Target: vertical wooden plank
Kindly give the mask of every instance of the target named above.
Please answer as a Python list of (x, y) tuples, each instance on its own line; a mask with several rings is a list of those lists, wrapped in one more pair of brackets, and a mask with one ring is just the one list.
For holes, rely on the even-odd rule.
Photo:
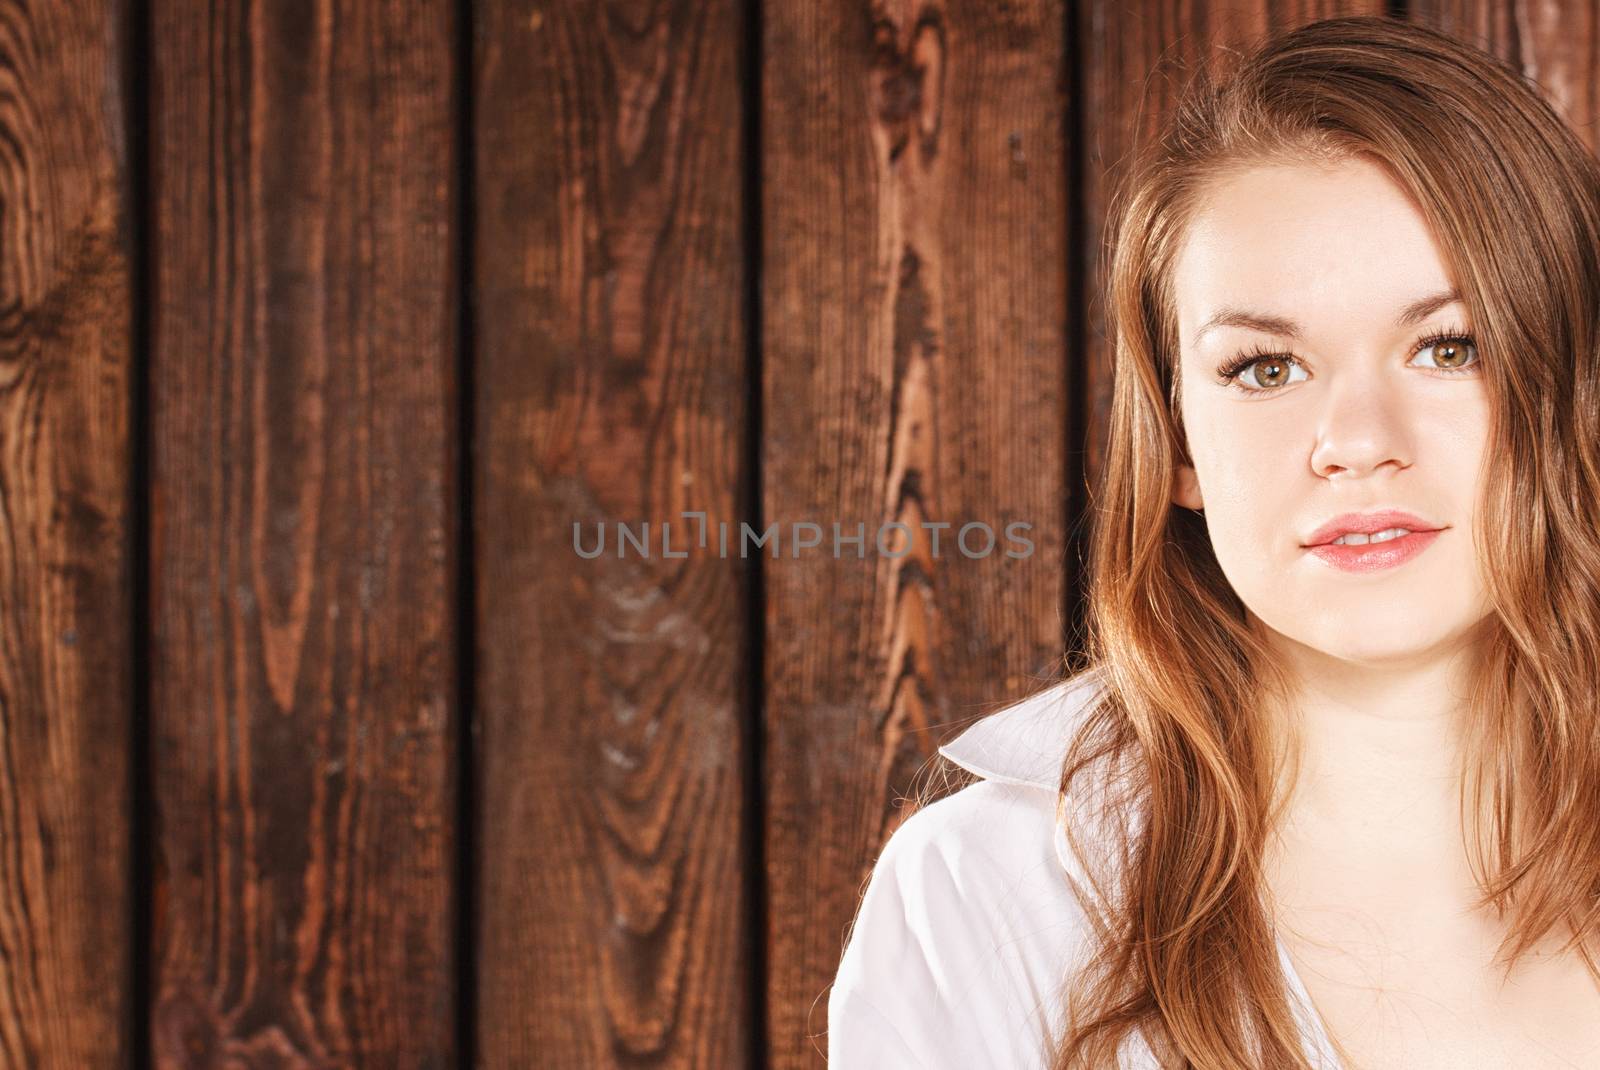
[[(745, 913), (740, 680), (748, 650), (738, 548), (746, 406), (739, 63), (743, 26), (737, 0), (680, 0), (655, 6), (492, 0), (478, 7), (475, 70), (476, 408), (480, 456), (474, 490), (480, 644), (481, 909), (477, 913), (481, 1059), (487, 1067), (747, 1066), (752, 1012)], [(649, 551), (619, 553), (617, 524), (648, 540)], [(574, 526), (588, 549), (604, 529), (605, 554), (590, 560), (574, 551)], [(705, 513), (706, 541), (683, 512)], [(720, 552), (719, 525), (731, 525), (728, 554)]]
[(129, 525), (132, 211), (125, 129), (124, 5), (116, 2), (67, 0), (50, 4), (7, 4), (0, 16), (0, 126), (4, 131), (0, 197), (0, 492), (0, 739), (0, 1066), (117, 1067), (129, 1064), (131, 915), (129, 873), (131, 704)]
[[(1047, 2), (829, 2), (767, 4), (763, 31), (763, 197), (764, 521), (778, 526), (782, 557), (768, 561), (766, 667), (772, 1065), (819, 1065), (825, 1044), (827, 991), (870, 864), (905, 812), (896, 809), (941, 741), (1000, 702), (1031, 691), (1054, 671), (1063, 647), (1066, 281), (1062, 6)], [(821, 528), (820, 546), (796, 551), (789, 539), (807, 522)], [(908, 525), (915, 541), (897, 544), (890, 528), (880, 555), (877, 532), (893, 522)], [(865, 532), (865, 545), (834, 544), (835, 524), (842, 539)]]
[(1409, 19), (1453, 35), (1514, 64), (1537, 83), (1542, 93), (1593, 151), (1600, 151), (1600, 75), (1596, 57), (1600, 42), (1600, 13), (1593, 4), (1558, 3), (1551, 0), (1511, 3), (1482, 0), (1417, 0), (1407, 5)]
[(455, 1066), (453, 906), (455, 716), (452, 602), (455, 561), (455, 265), (451, 254), (453, 5), (389, 0), (289, 5), (201, 0), (154, 0), (151, 135), (155, 262), (152, 356), (152, 582), (156, 873), (154, 1055), (157, 1066), (312, 1065)]
[(1188, 74), (1201, 64), (1212, 62), (1223, 50), (1248, 48), (1264, 36), (1315, 20), (1342, 15), (1384, 15), (1384, 0), (1294, 0), (1288, 3), (1257, 1), (1191, 6), (1130, 5), (1114, 0), (1084, 0), (1077, 6), (1083, 113), (1082, 139), (1085, 265), (1091, 270), (1087, 279), (1086, 442), (1085, 480), (1096, 487), (1103, 468), (1111, 399), (1113, 352), (1105, 317), (1101, 252), (1111, 194), (1126, 173), (1133, 151), (1155, 137), (1172, 111)]

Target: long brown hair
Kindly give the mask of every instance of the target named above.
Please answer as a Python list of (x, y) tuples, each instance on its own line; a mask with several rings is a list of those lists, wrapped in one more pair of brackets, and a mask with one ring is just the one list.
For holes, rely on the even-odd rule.
[(1255, 1069), (1308, 1066), (1287, 998), (1262, 881), (1264, 843), (1282, 802), (1265, 701), (1288, 699), (1290, 685), (1257, 635), (1212, 553), (1201, 515), (1171, 504), (1176, 465), (1190, 464), (1177, 396), (1177, 333), (1170, 272), (1188, 220), (1211, 181), (1261, 163), (1341, 161), (1359, 153), (1383, 163), (1425, 212), (1474, 324), (1493, 418), (1474, 534), (1493, 605), (1473, 683), (1461, 795), (1470, 864), (1488, 905), (1510, 924), (1495, 962), (1506, 970), (1554, 929), (1588, 961), (1600, 906), (1600, 723), (1593, 704), (1600, 687), (1600, 261), (1600, 165), (1529, 81), (1494, 56), (1431, 29), (1381, 17), (1347, 17), (1314, 22), (1272, 38), (1225, 66), (1195, 73), (1169, 125), (1136, 159), (1114, 203), (1105, 308), (1116, 357), (1107, 457), (1093, 500), (1085, 651), (1068, 656), (1070, 671), (1096, 670), (1105, 684), (1064, 762), (1059, 801), (1066, 833), (1086, 856), (1103, 849), (1087, 842), (1078, 776), (1124, 787), (1099, 803), (1121, 835), (1110, 851), (1121, 874), (1092, 961), (1063, 988), (1068, 1027), (1051, 1057), (1056, 1070), (1110, 1067), (1136, 1027), (1165, 1066)]

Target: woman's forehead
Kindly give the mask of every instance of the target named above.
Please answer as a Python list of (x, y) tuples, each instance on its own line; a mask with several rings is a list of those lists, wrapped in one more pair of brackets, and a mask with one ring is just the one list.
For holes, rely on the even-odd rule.
[(1346, 322), (1352, 318), (1405, 325), (1420, 302), (1431, 301), (1452, 289), (1449, 273), (1423, 217), (1403, 191), (1370, 165), (1351, 164), (1361, 178), (1342, 183), (1324, 167), (1300, 169), (1285, 165), (1265, 167), (1220, 181), (1197, 207), (1175, 262), (1173, 285), (1182, 335), (1193, 344), (1203, 340), (1203, 334), (1227, 334), (1229, 328), (1265, 331), (1288, 339), (1314, 327), (1316, 321)]

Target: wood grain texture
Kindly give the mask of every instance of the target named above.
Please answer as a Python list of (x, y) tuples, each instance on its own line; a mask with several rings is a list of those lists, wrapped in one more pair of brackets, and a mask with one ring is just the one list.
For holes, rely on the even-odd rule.
[(1383, 15), (1383, 0), (1297, 0), (1287, 3), (1257, 1), (1207, 5), (1163, 0), (1085, 0), (1078, 6), (1084, 124), (1082, 129), (1084, 242), (1090, 273), (1087, 282), (1086, 394), (1088, 406), (1085, 475), (1088, 486), (1097, 488), (1104, 464), (1111, 398), (1113, 351), (1106, 318), (1104, 284), (1110, 254), (1106, 246), (1110, 202), (1138, 148), (1156, 136), (1176, 104), (1187, 78), (1201, 65), (1213, 63), (1225, 50), (1245, 50), (1262, 38), (1317, 19), (1356, 14)]
[[(767, 561), (766, 693), (771, 1065), (818, 1066), (826, 1043), (826, 996), (871, 863), (905, 814), (897, 800), (914, 790), (937, 745), (982, 713), (1033, 689), (1055, 669), (1063, 646), (1067, 294), (1062, 5), (1047, 3), (826, 3), (768, 4), (762, 32), (764, 517), (786, 542), (779, 559)], [(787, 540), (806, 522), (819, 526), (822, 544), (796, 553)], [(902, 543), (888, 531), (882, 556), (875, 537), (889, 523), (905, 524), (916, 538)], [(988, 554), (979, 527), (957, 542), (967, 524), (987, 525), (997, 540)], [(1026, 524), (1031, 551), (1006, 536), (1012, 523)], [(864, 547), (834, 542), (835, 524), (842, 539), (865, 532)], [(943, 524), (937, 548), (926, 524)]]
[(156, 1066), (454, 1066), (455, 679), (452, 608), (456, 551), (456, 394), (452, 4), (383, 0), (314, 5), (158, 0), (152, 5), (151, 142), (154, 258), (151, 389), (151, 469), (155, 894), (152, 1038)]
[(0, 1065), (11, 1067), (118, 1067), (130, 1064), (132, 888), (129, 883), (131, 699), (130, 414), (133, 210), (124, 124), (126, 10), (121, 3), (67, 0), (60, 3), (0, 6), (0, 489), (0, 826)]
[[(487, 1067), (730, 1067), (748, 1065), (754, 1022), (746, 891), (743, 719), (750, 699), (740, 685), (751, 650), (741, 579), (755, 564), (720, 550), (718, 528), (747, 518), (746, 357), (740, 5), (734, 0), (683, 0), (653, 5), (494, 1), (478, 5), (475, 62), (477, 486), (474, 493), (478, 587), (481, 896), (475, 918), (481, 1062)], [(648, 538), (649, 552), (618, 555), (618, 524)], [(588, 549), (604, 529), (606, 553), (590, 560), (574, 551), (574, 526)], [(705, 513), (706, 542), (684, 512)]]

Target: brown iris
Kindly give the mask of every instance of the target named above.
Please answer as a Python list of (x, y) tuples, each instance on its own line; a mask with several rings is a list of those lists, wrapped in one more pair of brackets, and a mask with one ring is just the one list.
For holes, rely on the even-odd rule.
[(1285, 379), (1288, 373), (1288, 366), (1286, 361), (1274, 358), (1265, 358), (1252, 365), (1254, 378), (1258, 385), (1267, 386), (1277, 386), (1280, 380), (1275, 376), (1264, 378), (1259, 371), (1262, 367), (1283, 369), (1282, 374)]
[(1452, 367), (1457, 366), (1454, 362), (1458, 360), (1464, 364), (1468, 356), (1466, 346), (1458, 342), (1450, 341), (1435, 343), (1432, 347), (1435, 352), (1436, 363), (1441, 367)]

